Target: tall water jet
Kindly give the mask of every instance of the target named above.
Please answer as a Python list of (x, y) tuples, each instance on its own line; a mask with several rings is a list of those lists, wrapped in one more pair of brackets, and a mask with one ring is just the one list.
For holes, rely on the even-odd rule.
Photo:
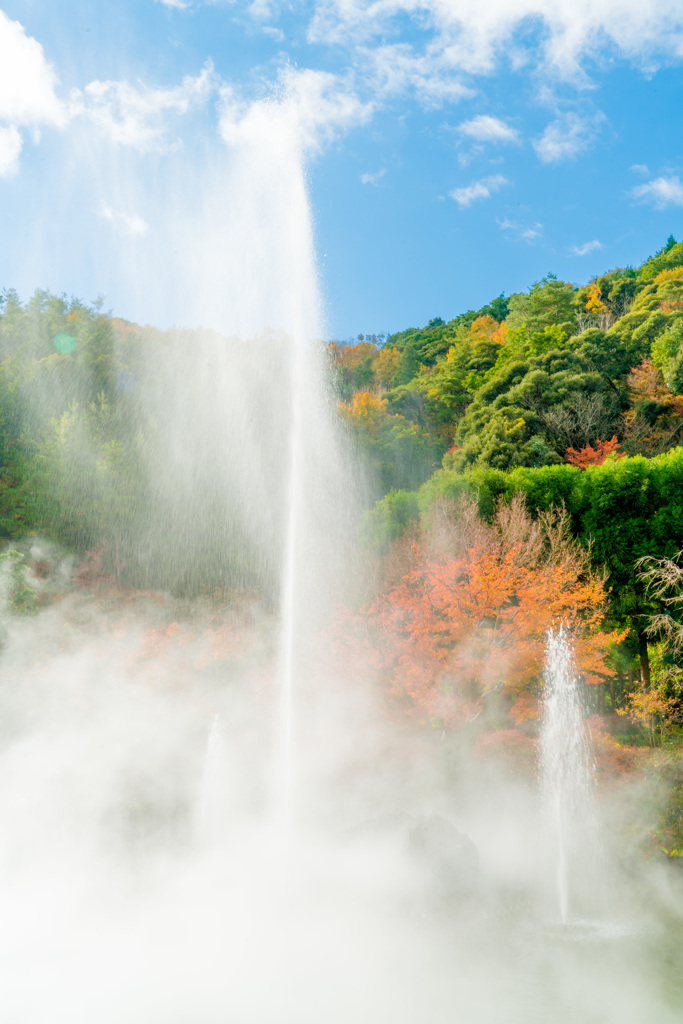
[(570, 637), (564, 628), (548, 631), (544, 675), (543, 723), (541, 740), (543, 785), (556, 861), (557, 896), (561, 921), (565, 925), (576, 908), (578, 891), (583, 886), (582, 874), (594, 860), (596, 849), (596, 825), (594, 799), (594, 778), (579, 691), (579, 678)]
[[(174, 348), (149, 362), (143, 416), (158, 425), (159, 446), (150, 446), (148, 474), (160, 514), (141, 515), (148, 561), (168, 542), (159, 520), (173, 521), (172, 561), (183, 562), (182, 572), (196, 591), (219, 576), (223, 550), (230, 552), (227, 585), (263, 594), (271, 624), (277, 607), (276, 651), (268, 640), (278, 691), (266, 713), (272, 728), (264, 761), (271, 756), (269, 818), (284, 845), (292, 817), (292, 729), (299, 729), (293, 711), (313, 637), (338, 600), (338, 588), (345, 578), (344, 551), (353, 502), (324, 385), (321, 304), (306, 172), (315, 127), (297, 75), (288, 72), (276, 94), (244, 105), (226, 91), (220, 111), (220, 133), (227, 148), (192, 189), (185, 182), (171, 181), (169, 207), (175, 214), (164, 228), (158, 244), (178, 259), (155, 252), (155, 267), (169, 265), (163, 285), (173, 301), (173, 314), (182, 322), (204, 323), (209, 328), (199, 340), (178, 335)], [(150, 268), (139, 280), (155, 279)], [(228, 747), (233, 741), (226, 723)]]
[(289, 445), (289, 484), (286, 492), (287, 502), (285, 540), (280, 599), (281, 627), (279, 662), (279, 682), (281, 690), (281, 741), (279, 821), (283, 846), (287, 850), (291, 818), (293, 694), (296, 652), (295, 647), (298, 607), (299, 562), (302, 472), (302, 443), (303, 439), (301, 374), (303, 369), (303, 340), (294, 338), (294, 345), (291, 392), (292, 410)]

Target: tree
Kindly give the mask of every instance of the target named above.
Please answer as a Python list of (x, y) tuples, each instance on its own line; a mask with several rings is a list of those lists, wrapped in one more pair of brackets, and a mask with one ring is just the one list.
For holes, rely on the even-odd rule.
[(681, 394), (683, 390), (683, 319), (678, 319), (668, 325), (652, 344), (651, 355), (653, 364), (660, 370), (668, 388), (675, 394)]
[(683, 267), (665, 269), (648, 283), (641, 283), (641, 288), (631, 308), (606, 332), (586, 332), (581, 336), (583, 349), (602, 371), (612, 378), (622, 377), (648, 357), (657, 340), (683, 318)]
[[(683, 449), (674, 449), (653, 459), (638, 457), (607, 460), (601, 465), (589, 467), (582, 471), (574, 470), (573, 493), (569, 499), (575, 532), (587, 546), (590, 541), (595, 565), (604, 565), (608, 573), (607, 582), (612, 591), (611, 614), (620, 627), (630, 625), (637, 644), (642, 679), (649, 685), (650, 677), (647, 629), (648, 617), (652, 611), (652, 601), (639, 574), (638, 562), (643, 556), (670, 557), (679, 548), (683, 530)], [(510, 480), (508, 488), (520, 487), (520, 480)], [(525, 472), (541, 475), (543, 470)]]
[(420, 360), (417, 346), (415, 342), (411, 340), (405, 346), (401, 354), (398, 369), (395, 375), (394, 381), (397, 385), (409, 383), (417, 374), (420, 368)]
[(340, 403), (340, 413), (350, 430), (358, 452), (372, 478), (374, 491), (384, 495), (393, 487), (399, 490), (403, 488), (413, 489), (424, 481), (433, 470), (435, 454), (431, 440), (426, 432), (400, 415), (393, 414), (388, 411), (388, 400), (369, 392), (357, 392), (349, 403)]
[(683, 397), (673, 395), (667, 386), (660, 371), (651, 359), (644, 359), (642, 363), (631, 371), (627, 380), (627, 384), (631, 407), (623, 413), (624, 428), (623, 432), (624, 442), (630, 454), (657, 455), (675, 446), (683, 433)]
[[(570, 350), (554, 350), (540, 355), (498, 362), (477, 390), (465, 414), (458, 423), (455, 440), (460, 449), (458, 457), (453, 463), (454, 468), (487, 464), (503, 470), (522, 465), (531, 466), (561, 461), (567, 446), (594, 442), (601, 433), (618, 423), (619, 403), (605, 379), (579, 354)], [(539, 443), (538, 439), (543, 442), (541, 458)]]
[(627, 715), (645, 731), (649, 744), (654, 747), (660, 744), (664, 733), (669, 725), (668, 719), (678, 704), (676, 697), (667, 697), (662, 687), (654, 687), (641, 683), (635, 690), (627, 695), (624, 707), (617, 709), (617, 714)]
[(683, 607), (683, 550), (679, 550), (672, 558), (656, 558), (650, 555), (638, 560), (639, 577), (645, 584), (646, 592), (663, 609), (650, 617), (650, 623), (647, 630), (650, 635), (663, 637), (676, 654), (683, 654), (683, 624), (679, 621)]
[(678, 266), (683, 265), (683, 243), (677, 243), (673, 235), (670, 235), (662, 248), (645, 262), (639, 273), (640, 278), (645, 281), (655, 278), (662, 270)]
[[(571, 518), (572, 534), (590, 551), (593, 564), (607, 570), (606, 585), (610, 592), (609, 617), (614, 626), (620, 629), (631, 628), (628, 641), (636, 652), (642, 678), (648, 681), (650, 676), (647, 628), (651, 615), (658, 610), (639, 573), (638, 561), (643, 557), (670, 558), (680, 549), (683, 536), (683, 448), (675, 448), (650, 459), (641, 456), (612, 459), (582, 470), (570, 464), (515, 468), (504, 472), (485, 464), (466, 471), (465, 480), (470, 493), (476, 494), (480, 512), (486, 518), (493, 517), (498, 500), (511, 502), (516, 492), (524, 493), (529, 508), (542, 512), (563, 502)], [(419, 494), (423, 513), (452, 488), (462, 488), (462, 475), (443, 469), (427, 482)]]
[(504, 690), (510, 704), (540, 679), (546, 632), (551, 625), (564, 621), (576, 637), (579, 663), (588, 681), (605, 672), (605, 661), (610, 645), (620, 636), (601, 630), (606, 595), (603, 578), (591, 570), (588, 553), (570, 536), (567, 512), (553, 508), (534, 521), (519, 495), (508, 505), (499, 506), (488, 529), (478, 522), (476, 541), (462, 551), (462, 530), (459, 539), (461, 551), (430, 551), (428, 535), (412, 546), (413, 567), (364, 611), (390, 694), (397, 705), (420, 718), (445, 727), (468, 721), (484, 710), (487, 694)]
[(566, 396), (564, 401), (538, 413), (548, 436), (558, 442), (558, 446), (573, 450), (574, 444), (587, 448), (599, 438), (609, 432), (617, 422), (618, 407), (609, 391), (577, 391)]
[(373, 360), (377, 353), (377, 348), (372, 342), (363, 340), (364, 336), (359, 334), (359, 343), (352, 345), (342, 345), (336, 342), (330, 342), (327, 346), (328, 355), (336, 372), (339, 390), (344, 398), (350, 398), (357, 390), (366, 390), (373, 383)]
[(388, 390), (393, 387), (400, 361), (401, 355), (397, 349), (392, 347), (383, 347), (376, 356), (373, 365), (374, 376), (376, 381), (383, 390)]
[(554, 325), (569, 324), (570, 330), (566, 333), (570, 334), (575, 323), (576, 309), (576, 288), (569, 283), (559, 280), (554, 274), (549, 274), (544, 278), (533, 285), (527, 294), (515, 294), (508, 299), (509, 313), (507, 321), (509, 328), (515, 328), (524, 323), (530, 335)]
[(617, 459), (625, 457), (625, 453), (618, 451), (619, 445), (615, 435), (610, 441), (598, 441), (595, 448), (588, 446), (578, 451), (570, 447), (567, 450), (567, 461), (572, 465), (577, 466), (582, 469), (586, 468), (590, 465), (600, 465), (610, 457)]
[(403, 490), (396, 490), (392, 488), (373, 508), (364, 514), (362, 531), (365, 544), (372, 550), (385, 554), (391, 543), (403, 535), (409, 526), (417, 521), (419, 516), (419, 504), (417, 494)]

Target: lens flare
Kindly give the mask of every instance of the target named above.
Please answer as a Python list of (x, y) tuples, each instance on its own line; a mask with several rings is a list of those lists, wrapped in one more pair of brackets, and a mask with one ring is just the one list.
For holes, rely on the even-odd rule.
[(76, 349), (76, 339), (71, 335), (63, 333), (58, 333), (55, 337), (54, 342), (55, 348), (60, 354), (69, 355), (73, 354)]

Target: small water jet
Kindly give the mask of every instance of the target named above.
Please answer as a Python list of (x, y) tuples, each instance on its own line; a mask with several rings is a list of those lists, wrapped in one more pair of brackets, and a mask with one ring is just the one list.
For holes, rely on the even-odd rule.
[(220, 715), (216, 712), (213, 717), (208, 735), (201, 787), (197, 826), (198, 840), (203, 844), (210, 844), (219, 840), (224, 835), (229, 808), (229, 773), (228, 752)]
[(570, 637), (562, 625), (558, 630), (550, 630), (547, 637), (544, 677), (545, 688), (541, 742), (543, 786), (552, 830), (556, 863), (557, 895), (561, 922), (566, 925), (571, 913), (577, 910), (578, 892), (586, 880), (582, 877), (588, 864), (593, 860), (597, 846), (593, 772), (579, 691), (579, 678)]

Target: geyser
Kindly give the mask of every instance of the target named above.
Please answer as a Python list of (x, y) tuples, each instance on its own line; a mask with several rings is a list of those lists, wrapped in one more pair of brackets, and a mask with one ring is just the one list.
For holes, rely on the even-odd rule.
[(581, 893), (586, 894), (587, 880), (597, 871), (598, 853), (594, 781), (583, 710), (579, 694), (579, 680), (570, 637), (561, 625), (548, 633), (544, 674), (543, 722), (541, 738), (543, 783), (556, 861), (557, 897), (561, 921), (566, 924), (571, 912), (576, 913)]

